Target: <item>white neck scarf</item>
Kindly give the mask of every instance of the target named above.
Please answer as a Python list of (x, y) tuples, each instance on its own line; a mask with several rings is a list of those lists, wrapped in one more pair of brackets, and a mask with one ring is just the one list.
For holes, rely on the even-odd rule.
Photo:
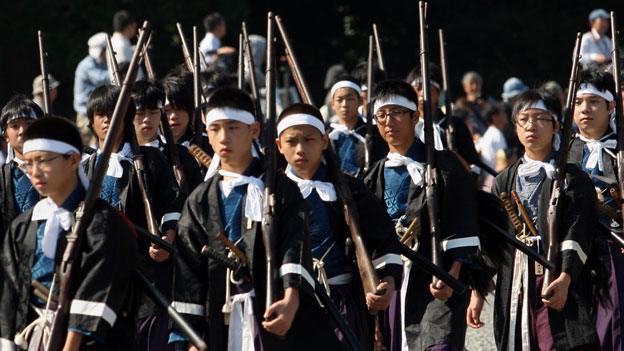
[(390, 168), (397, 167), (406, 166), (408, 172), (411, 178), (413, 183), (418, 186), (422, 186), (423, 182), (423, 174), (425, 169), (423, 164), (408, 157), (402, 155), (398, 153), (391, 152), (387, 154), (387, 159), (385, 162), (384, 166)]
[(37, 203), (34, 207), (31, 219), (34, 221), (45, 220), (44, 235), (42, 246), (44, 255), (51, 259), (55, 258), (58, 237), (61, 231), (70, 229), (74, 221), (72, 213), (64, 208), (58, 206), (49, 198), (44, 198)]
[(245, 176), (232, 172), (221, 170), (217, 172), (224, 177), (231, 177), (235, 179), (223, 180), (221, 182), (222, 191), (226, 197), (233, 189), (238, 186), (247, 184), (247, 191), (245, 207), (245, 217), (253, 221), (258, 222), (262, 221), (262, 211), (264, 196), (264, 183), (258, 178), (249, 176)]
[(520, 164), (518, 168), (518, 176), (523, 177), (530, 177), (538, 175), (542, 167), (546, 172), (547, 178), (552, 179), (554, 175), (555, 169), (554, 164), (553, 166), (554, 160), (549, 163), (544, 162), (530, 159), (525, 155), (523, 158), (523, 163)]
[(354, 130), (349, 129), (346, 125), (342, 124), (334, 123), (330, 124), (332, 131), (328, 135), (329, 139), (334, 140), (338, 140), (341, 135), (352, 136), (356, 138), (359, 142), (366, 143), (365, 137), (364, 137), (359, 134)]
[[(111, 153), (106, 174), (108, 176), (116, 178), (122, 178), (124, 171), (123, 165), (120, 163), (125, 160), (132, 163), (132, 151), (131, 147), (129, 143), (125, 143), (123, 146), (121, 151), (117, 153)], [(98, 154), (102, 152), (98, 149)]]
[(322, 201), (327, 202), (332, 202), (337, 200), (336, 192), (333, 184), (329, 182), (318, 181), (314, 180), (306, 180), (301, 178), (294, 174), (292, 167), (288, 165), (285, 172), (288, 178), (294, 181), (298, 186), (302, 196), (305, 199), (316, 189), (317, 192)]
[[(434, 129), (434, 145), (435, 149), (439, 151), (444, 150), (444, 145), (442, 139), (442, 131), (438, 123), (433, 123)], [(424, 121), (420, 120), (416, 125), (415, 130), (416, 128), (416, 134), (421, 141), (425, 143)], [(444, 120), (444, 117), (440, 122), (441, 124)]]
[(617, 146), (617, 140), (613, 139), (609, 139), (614, 133), (609, 133), (599, 140), (590, 139), (583, 136), (579, 134), (576, 135), (581, 141), (585, 142), (590, 152), (587, 162), (585, 166), (588, 169), (595, 169), (596, 165), (600, 171), (604, 171), (603, 151), (610, 155), (611, 157), (616, 158), (616, 156), (613, 151), (608, 149), (615, 149)]

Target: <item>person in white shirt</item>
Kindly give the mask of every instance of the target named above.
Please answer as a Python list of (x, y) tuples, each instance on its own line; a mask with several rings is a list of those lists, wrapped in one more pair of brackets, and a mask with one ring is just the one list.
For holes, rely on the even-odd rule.
[[(504, 108), (499, 104), (488, 104), (483, 112), (489, 126), (485, 133), (478, 141), (476, 147), (480, 153), (481, 159), (486, 165), (497, 171), (500, 171), (506, 168), (506, 161), (505, 152), (508, 148), (506, 140), (502, 131), (508, 123), (508, 118)], [(493, 182), (494, 178), (490, 175), (486, 175), (482, 182), (484, 189), (489, 190)]]
[(611, 63), (611, 57), (612, 45), (611, 40), (606, 34), (610, 26), (610, 15), (603, 9), (595, 9), (589, 14), (590, 31), (585, 33), (582, 38), (581, 45), (581, 57), (580, 61), (585, 67), (597, 65), (603, 65)]
[(114, 32), (111, 38), (111, 42), (118, 63), (130, 62), (133, 54), (134, 49), (130, 39), (137, 35), (137, 25), (136, 21), (129, 12), (125, 10), (116, 12), (113, 18), (113, 24)]
[[(221, 40), (226, 34), (226, 21), (219, 13), (215, 12), (206, 16), (203, 22), (206, 33), (205, 37), (201, 41), (199, 45), (199, 50), (204, 56), (206, 65), (210, 65), (217, 64), (220, 55), (230, 55), (235, 53), (237, 51), (232, 47), (221, 47)], [(206, 70), (208, 67), (202, 67), (202, 70)]]

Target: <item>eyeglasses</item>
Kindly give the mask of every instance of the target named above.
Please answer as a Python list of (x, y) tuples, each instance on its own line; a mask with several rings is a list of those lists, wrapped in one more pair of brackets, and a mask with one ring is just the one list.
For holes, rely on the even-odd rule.
[(68, 158), (69, 155), (62, 154), (45, 159), (41, 159), (34, 161), (30, 161), (24, 162), (17, 167), (25, 173), (30, 174), (35, 167), (43, 171), (47, 171), (51, 169), (50, 163), (55, 160), (61, 157)]
[(380, 123), (386, 123), (388, 116), (396, 121), (398, 121), (405, 117), (404, 116), (408, 114), (409, 110), (400, 110), (396, 109), (398, 110), (393, 110), (388, 112), (380, 111), (375, 114), (375, 116), (376, 120)]
[(543, 126), (554, 121), (552, 117), (550, 115), (542, 114), (544, 115), (531, 116), (525, 115), (521, 115), (517, 118), (516, 119), (516, 124), (521, 127), (524, 128), (530, 123), (535, 126)]

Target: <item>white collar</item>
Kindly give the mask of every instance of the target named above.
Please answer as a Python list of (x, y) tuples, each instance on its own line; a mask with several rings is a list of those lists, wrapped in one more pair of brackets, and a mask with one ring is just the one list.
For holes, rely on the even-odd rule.
[(329, 182), (302, 179), (295, 174), (292, 168), (289, 163), (285, 171), (286, 176), (295, 182), (298, 186), (302, 196), (305, 199), (311, 194), (313, 190), (316, 190), (320, 197), (322, 201), (327, 202), (332, 202), (337, 200), (337, 197), (334, 185)]

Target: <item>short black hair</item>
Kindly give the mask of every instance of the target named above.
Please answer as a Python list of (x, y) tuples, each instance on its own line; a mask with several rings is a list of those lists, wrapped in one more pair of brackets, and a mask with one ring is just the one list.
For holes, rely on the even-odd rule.
[(216, 12), (214, 12), (209, 14), (204, 18), (203, 22), (204, 28), (206, 32), (213, 32), (217, 27), (225, 22), (224, 18), (222, 17), (220, 13)]
[[(441, 88), (442, 84), (442, 76), (440, 67), (436, 64), (431, 62), (429, 64), (429, 74), (431, 81), (437, 83)], [(409, 84), (413, 85), (416, 83), (420, 83), (422, 79), (421, 67), (422, 66), (418, 65), (411, 70), (407, 75), (406, 80)]]
[(556, 121), (552, 123), (561, 122), (562, 114), (562, 108), (560, 100), (546, 90), (538, 89), (531, 89), (519, 95), (515, 101), (512, 112), (513, 123), (515, 123), (518, 114), (529, 105), (536, 103), (540, 100), (544, 102), (545, 107), (555, 116)]
[(135, 82), (132, 93), (132, 97), (135, 104), (137, 110), (154, 109), (158, 109), (163, 107), (165, 100), (165, 96), (163, 91), (156, 83), (144, 80)]
[(83, 149), (82, 139), (79, 131), (73, 123), (64, 118), (56, 117), (51, 117), (38, 120), (29, 126), (29, 127), (24, 134), (24, 141), (41, 138), (57, 140), (64, 142), (73, 146), (81, 152)]
[(504, 112), (504, 106), (500, 103), (496, 102), (494, 103), (486, 104), (485, 108), (483, 109), (483, 113), (482, 113), (488, 124), (488, 125), (492, 124), (494, 116), (495, 116), (503, 112)]
[(202, 85), (202, 90), (206, 96), (210, 95), (214, 91), (220, 88), (227, 87), (237, 87), (237, 83), (236, 76), (230, 73), (226, 70), (222, 68), (212, 68), (205, 71), (201, 72), (200, 76)]
[(404, 97), (418, 105), (418, 97), (416, 93), (410, 84), (402, 80), (396, 79), (389, 80), (383, 81), (376, 85), (374, 92), (373, 98), (374, 100), (385, 97), (391, 95), (399, 95)]
[(4, 131), (9, 120), (19, 118), (18, 116), (23, 116), (26, 118), (30, 118), (35, 117), (39, 119), (43, 117), (44, 113), (40, 106), (35, 103), (28, 96), (21, 94), (19, 94), (12, 97), (2, 109), (0, 116), (0, 129)]
[(616, 96), (615, 89), (615, 82), (613, 76), (610, 72), (601, 69), (593, 68), (588, 68), (590, 69), (581, 70), (578, 77), (579, 85), (584, 83), (594, 85), (599, 91), (608, 91), (614, 96)]
[[(93, 127), (94, 114), (96, 113), (107, 114), (112, 117), (113, 112), (120, 94), (121, 89), (117, 86), (108, 85), (104, 85), (93, 90), (89, 97), (87, 104), (87, 115), (89, 122), (89, 127), (93, 133), (94, 132)], [(130, 134), (128, 133), (134, 133), (133, 122), (136, 112), (136, 108), (133, 100), (131, 98), (124, 119), (124, 126), (125, 140), (129, 140)]]
[(226, 87), (215, 90), (208, 99), (207, 108), (208, 111), (215, 108), (232, 108), (246, 111), (254, 115), (255, 115), (253, 100), (248, 93), (237, 88)]
[(119, 32), (123, 30), (128, 26), (132, 24), (136, 24), (137, 23), (133, 16), (131, 15), (129, 11), (125, 10), (121, 10), (117, 12), (116, 12), (113, 17), (113, 28), (115, 32)]
[(192, 117), (194, 112), (194, 102), (192, 82), (192, 74), (188, 73), (181, 75), (168, 75), (161, 82), (166, 98), (173, 108), (184, 110), (188, 113), (189, 117)]
[[(367, 61), (360, 61), (351, 72), (351, 76), (363, 84), (367, 84), (367, 80), (368, 72), (367, 68), (368, 64)], [(387, 79), (385, 72), (378, 68), (377, 64), (373, 62), (372, 69), (372, 82), (374, 86), (378, 83)]]
[(278, 123), (283, 119), (290, 115), (297, 114), (305, 114), (310, 115), (316, 118), (320, 121), (324, 123), (323, 117), (320, 112), (315, 106), (303, 103), (296, 103), (291, 105), (285, 109), (281, 112), (278, 118)]

